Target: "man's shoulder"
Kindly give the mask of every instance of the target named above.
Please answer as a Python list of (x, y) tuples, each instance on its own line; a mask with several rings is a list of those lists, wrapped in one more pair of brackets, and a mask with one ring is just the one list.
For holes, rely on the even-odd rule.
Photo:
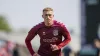
[(43, 26), (44, 25), (43, 22), (41, 22), (32, 27), (35, 28), (39, 28)]
[(42, 22), (40, 23), (39, 23), (32, 27), (30, 31), (28, 32), (32, 32), (36, 31), (40, 28), (42, 28), (43, 24), (43, 22)]
[(65, 26), (63, 23), (56, 20), (54, 20), (54, 25), (63, 27), (64, 26)]

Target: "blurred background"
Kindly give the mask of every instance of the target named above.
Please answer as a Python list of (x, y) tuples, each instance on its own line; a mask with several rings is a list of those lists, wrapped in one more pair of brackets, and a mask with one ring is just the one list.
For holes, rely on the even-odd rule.
[[(96, 56), (100, 53), (100, 0), (0, 0), (0, 56), (30, 56), (28, 49), (27, 49), (24, 41), (27, 35), (29, 30), (34, 26), (39, 23), (43, 21), (42, 14), (42, 9), (46, 7), (50, 7), (54, 9), (54, 13), (55, 15), (54, 19), (58, 21), (63, 22), (66, 26), (71, 35), (72, 40), (71, 41), (70, 43), (63, 48), (62, 49), (62, 56)], [(40, 40), (39, 36), (37, 35), (31, 42), (35, 51), (37, 52), (40, 44), (39, 40)]]

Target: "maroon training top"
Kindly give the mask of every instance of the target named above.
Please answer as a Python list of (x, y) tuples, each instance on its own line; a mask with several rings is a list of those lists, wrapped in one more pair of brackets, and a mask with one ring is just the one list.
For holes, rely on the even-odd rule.
[[(55, 19), (53, 22), (53, 25), (48, 27), (49, 26), (45, 26), (44, 22), (42, 22), (32, 28), (29, 32), (25, 40), (26, 45), (32, 56), (34, 53), (35, 53), (33, 49), (35, 48), (32, 49), (31, 41), (35, 36), (36, 35), (38, 34), (40, 38), (40, 46), (38, 52), (39, 55), (42, 56), (60, 56), (61, 48), (63, 47), (70, 42), (71, 38), (69, 33), (65, 26), (66, 25), (61, 24), (63, 23), (57, 22)], [(53, 51), (52, 50), (50, 44), (56, 44), (58, 46), (59, 50)], [(62, 36), (64, 36), (64, 40), (62, 42)]]

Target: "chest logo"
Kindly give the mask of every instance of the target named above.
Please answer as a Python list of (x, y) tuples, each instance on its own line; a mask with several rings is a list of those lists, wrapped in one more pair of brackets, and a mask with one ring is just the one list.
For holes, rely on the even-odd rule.
[(53, 31), (53, 35), (56, 36), (58, 35), (58, 30), (56, 29), (54, 30)]
[(45, 31), (44, 33), (43, 31), (43, 35), (46, 35)]

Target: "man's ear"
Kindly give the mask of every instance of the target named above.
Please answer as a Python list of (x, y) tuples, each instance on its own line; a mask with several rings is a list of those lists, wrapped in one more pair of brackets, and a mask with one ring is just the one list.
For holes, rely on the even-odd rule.
[(42, 17), (43, 19), (43, 14)]

